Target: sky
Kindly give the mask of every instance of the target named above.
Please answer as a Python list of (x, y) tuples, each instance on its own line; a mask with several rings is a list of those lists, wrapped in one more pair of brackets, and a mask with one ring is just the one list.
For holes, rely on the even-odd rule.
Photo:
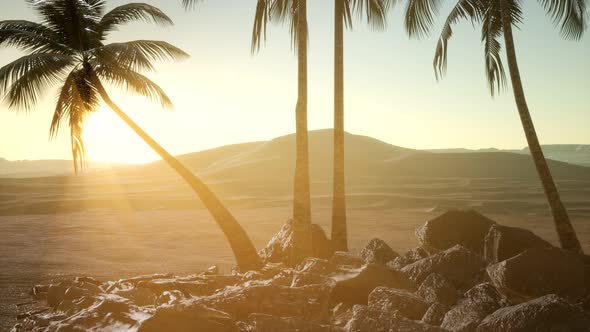
[[(258, 54), (250, 54), (250, 39), (256, 0), (205, 0), (193, 11), (185, 11), (177, 0), (142, 0), (160, 8), (174, 20), (175, 26), (164, 27), (143, 23), (131, 23), (110, 35), (111, 42), (139, 39), (165, 40), (187, 51), (192, 57), (177, 63), (157, 63), (157, 72), (147, 75), (163, 87), (175, 103), (175, 111), (165, 111), (141, 97), (132, 96), (114, 88), (109, 89), (112, 99), (155, 139), (174, 155), (233, 143), (266, 140), (294, 132), (297, 88), (297, 59), (292, 50), (288, 27), (280, 25), (269, 25), (267, 42)], [(444, 15), (450, 11), (451, 1), (443, 7), (432, 36), (423, 40), (408, 39), (403, 27), (403, 13), (406, 3), (402, 1), (389, 12), (387, 31), (374, 33), (359, 17), (354, 22), (354, 31), (345, 31), (345, 130), (351, 133), (370, 136), (395, 145), (417, 149), (440, 148), (523, 148), (526, 143), (509, 84), (500, 96), (490, 97), (484, 72), (483, 53), (479, 30), (468, 22), (460, 22), (450, 43), (447, 76), (440, 82), (436, 81), (432, 65), (433, 54)], [(542, 144), (590, 144), (590, 37), (587, 32), (579, 42), (564, 40), (537, 1), (523, 1), (524, 23), (515, 33), (516, 49), (528, 103)], [(57, 139), (49, 141), (48, 134), (58, 87), (48, 92), (33, 111), (26, 113), (9, 110), (6, 103), (0, 104), (0, 157), (11, 160), (34, 159), (71, 159), (68, 130), (62, 130)], [(310, 129), (331, 128), (333, 117), (333, 1), (308, 0), (309, 44), (308, 66), (309, 90), (308, 116)], [(159, 158), (105, 106), (90, 117), (84, 136), (89, 159), (98, 161), (145, 162)], [(23, 0), (0, 0), (0, 20), (11, 19), (38, 20)], [(4, 66), (23, 54), (4, 47), (0, 49), (0, 66)], [(108, 0), (108, 9), (129, 2), (124, 0)]]

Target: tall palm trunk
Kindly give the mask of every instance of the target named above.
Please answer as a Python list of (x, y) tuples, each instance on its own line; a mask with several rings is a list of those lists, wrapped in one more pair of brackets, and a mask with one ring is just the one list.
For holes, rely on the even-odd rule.
[(508, 7), (508, 0), (501, 0), (502, 11), (501, 16), (509, 70), (514, 95), (517, 107), (531, 154), (533, 159), (547, 199), (552, 213), (556, 229), (562, 248), (573, 251), (582, 253), (582, 249), (566, 210), (562, 202), (546, 161), (537, 136), (526, 101), (518, 67), (512, 30), (512, 19)]
[(309, 172), (308, 130), (307, 117), (307, 95), (308, 91), (307, 82), (307, 32), (306, 9), (306, 0), (298, 0), (299, 7), (298, 11), (298, 97), (296, 107), (296, 159), (294, 183), (293, 218), (299, 222), (305, 224), (311, 223), (310, 183)]
[(334, 0), (335, 4), (334, 64), (334, 118), (333, 141), (333, 192), (332, 215), (331, 238), (335, 250), (347, 251), (347, 229), (345, 192), (344, 129), (344, 114), (343, 57), (343, 31), (344, 9), (344, 0)]
[(97, 89), (101, 97), (110, 108), (139, 136), (173, 168), (190, 186), (195, 191), (224, 233), (232, 249), (240, 270), (245, 271), (258, 269), (263, 265), (253, 245), (245, 231), (217, 197), (206, 185), (179, 161), (162, 147), (141, 128), (112, 101), (102, 85), (97, 81)]

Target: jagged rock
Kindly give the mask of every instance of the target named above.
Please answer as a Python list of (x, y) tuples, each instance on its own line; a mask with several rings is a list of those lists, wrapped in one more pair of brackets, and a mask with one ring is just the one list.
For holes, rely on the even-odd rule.
[(419, 297), (408, 291), (383, 287), (377, 287), (369, 294), (368, 301), (368, 306), (371, 308), (387, 312), (396, 312), (400, 315), (412, 319), (421, 319), (427, 310), (429, 305)]
[(65, 292), (63, 296), (63, 300), (73, 301), (78, 299), (82, 297), (87, 294), (87, 290), (74, 286), (70, 286)]
[[(266, 262), (277, 263), (281, 262), (289, 265), (293, 246), (294, 221), (289, 219), (273, 237), (264, 248), (258, 253)], [(334, 253), (330, 241), (326, 236), (322, 228), (319, 225), (313, 224), (310, 226), (311, 238), (311, 256), (315, 257), (328, 259)]]
[(430, 256), (428, 251), (422, 247), (418, 247), (408, 251), (404, 254), (387, 263), (387, 265), (397, 270), (401, 270), (405, 266), (427, 257)]
[(478, 279), (485, 265), (480, 256), (477, 255), (459, 245), (457, 245), (451, 248), (415, 262), (404, 267), (400, 270), (403, 273), (416, 284), (422, 283), (427, 276), (433, 273), (439, 274), (447, 279), (455, 286), (459, 288), (463, 288), (471, 286), (474, 281)]
[(428, 325), (420, 321), (415, 321), (396, 315), (392, 312), (386, 312), (365, 306), (361, 305), (355, 305), (353, 308), (352, 318), (346, 326), (346, 331), (351, 332), (408, 332), (442, 332), (447, 330), (445, 330), (435, 326)]
[(350, 266), (354, 268), (358, 268), (364, 265), (364, 261), (359, 257), (348, 252), (340, 251), (336, 251), (332, 256), (329, 261), (337, 265), (339, 265)]
[(419, 296), (427, 302), (431, 304), (437, 302), (449, 305), (456, 303), (460, 296), (459, 292), (455, 288), (452, 284), (439, 274), (433, 273), (424, 280), (415, 294)]
[(360, 254), (365, 263), (379, 263), (384, 264), (395, 259), (395, 258), (399, 257), (399, 254), (392, 250), (393, 249), (382, 240), (377, 238), (373, 238), (361, 251)]
[(484, 250), (484, 240), (490, 228), (495, 222), (473, 210), (466, 211), (458, 210), (449, 211), (440, 216), (428, 221), (422, 226), (416, 230), (416, 235), (423, 245), (425, 244), (441, 250), (445, 250), (457, 245), (461, 245), (475, 253), (483, 254)]
[(183, 293), (177, 290), (172, 290), (174, 291), (166, 291), (161, 294), (157, 299), (156, 301), (156, 305), (158, 306), (166, 304), (167, 305), (171, 305), (176, 304), (185, 299), (185, 297)]
[(590, 316), (580, 308), (569, 303), (564, 299), (557, 296), (558, 295), (551, 294), (523, 303), (513, 306), (500, 309), (485, 318), (477, 328), (477, 332), (491, 332), (500, 331), (509, 332), (526, 331), (549, 332), (559, 331), (586, 332), (590, 330)]
[(332, 322), (334, 326), (343, 327), (352, 319), (352, 306), (348, 304), (344, 303), (339, 303), (331, 309)]
[(586, 279), (586, 269), (580, 254), (556, 248), (532, 248), (514, 257), (488, 267), (487, 272), (494, 285), (514, 301), (525, 301), (531, 298), (551, 294), (556, 294), (574, 300), (584, 295), (590, 285)]
[(214, 292), (223, 287), (235, 285), (242, 281), (241, 276), (234, 276), (212, 275), (210, 276), (197, 276), (193, 278), (178, 279), (174, 278), (168, 279), (154, 279), (141, 281), (137, 282), (137, 288), (146, 288), (148, 289), (158, 296), (166, 291), (179, 290), (188, 295), (189, 294), (195, 296), (204, 296), (213, 294)]
[(337, 272), (330, 276), (335, 283), (331, 298), (334, 304), (340, 302), (358, 304), (367, 304), (369, 293), (379, 286), (402, 289), (412, 289), (414, 286), (402, 273), (382, 265), (374, 264), (369, 264), (360, 268)]
[(440, 326), (451, 331), (469, 332), (474, 331), (483, 319), (501, 307), (504, 303), (500, 295), (490, 283), (476, 285), (465, 294), (467, 298), (461, 301), (455, 306), (450, 309), (445, 315)]
[(447, 305), (440, 303), (433, 303), (428, 309), (422, 318), (422, 321), (427, 324), (435, 326), (440, 326), (446, 314), (450, 309)]
[(554, 247), (549, 243), (528, 230), (515, 227), (511, 227), (494, 224), (490, 228), (485, 238), (484, 254), (485, 258), (488, 263), (496, 263), (507, 259), (517, 255), (526, 250), (532, 248), (549, 248)]
[(325, 321), (329, 315), (329, 307), (330, 293), (332, 285), (314, 285), (299, 287), (276, 286), (271, 284), (257, 284), (249, 282), (245, 284), (233, 287), (228, 287), (210, 296), (198, 298), (193, 300), (209, 307), (229, 313), (238, 320), (245, 320), (251, 313), (261, 313), (281, 317), (296, 317), (314, 321)]
[[(135, 304), (139, 306), (153, 305), (157, 303), (157, 298), (156, 294), (149, 289), (140, 287), (141, 288), (134, 288), (123, 290), (119, 290), (114, 293), (130, 300)], [(170, 293), (166, 291), (162, 293)]]
[(297, 271), (318, 274), (323, 275), (327, 275), (333, 273), (337, 270), (337, 266), (335, 264), (328, 260), (310, 257), (303, 260), (296, 268)]
[(321, 274), (304, 272), (294, 273), (291, 285), (291, 287), (299, 287), (309, 285), (316, 285), (325, 283), (330, 279), (326, 276)]
[(56, 284), (58, 285), (50, 285), (48, 288), (46, 297), (47, 299), (47, 305), (50, 307), (57, 307), (59, 304), (63, 299), (66, 291), (67, 291), (68, 287), (64, 285), (60, 284)]
[(158, 307), (154, 315), (141, 323), (138, 332), (155, 332), (164, 331), (187, 332), (197, 331), (224, 332), (238, 332), (239, 330), (233, 318), (227, 313), (212, 309), (194, 302), (185, 301), (177, 305), (166, 305)]
[(261, 332), (279, 332), (277, 331), (286, 332), (336, 332), (340, 330), (332, 326), (290, 317), (286, 317), (282, 318), (265, 314), (252, 314), (248, 317), (251, 323), (252, 331)]

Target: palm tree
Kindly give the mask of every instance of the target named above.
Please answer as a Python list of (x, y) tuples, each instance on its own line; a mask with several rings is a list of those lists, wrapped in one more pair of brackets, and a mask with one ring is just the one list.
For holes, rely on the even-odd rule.
[[(452, 37), (452, 26), (462, 19), (467, 19), (482, 26), (482, 39), (484, 46), (485, 66), (487, 78), (492, 96), (505, 85), (506, 81), (500, 53), (501, 47), (499, 39), (503, 36), (511, 82), (517, 108), (532, 157), (552, 213), (556, 229), (562, 248), (581, 253), (582, 249), (566, 210), (563, 204), (540, 145), (527, 104), (518, 66), (512, 28), (522, 22), (521, 2), (513, 0), (459, 0), (447, 18), (442, 30), (435, 53), (434, 66), (437, 79), (446, 73), (448, 40)], [(538, 0), (552, 18), (555, 24), (560, 26), (562, 36), (567, 39), (579, 40), (585, 30), (586, 0)], [(431, 30), (434, 17), (440, 6), (441, 0), (409, 0), (405, 21), (406, 29), (410, 36), (423, 37)]]
[(394, 0), (335, 0), (334, 52), (334, 112), (333, 155), (333, 193), (331, 239), (335, 250), (348, 251), (346, 208), (345, 181), (345, 161), (344, 124), (344, 40), (343, 35), (344, 25), (352, 29), (351, 11), (361, 15), (366, 14), (367, 23), (375, 30), (383, 30), (386, 25), (386, 14)]
[(200, 198), (228, 239), (239, 267), (244, 270), (255, 269), (261, 266), (260, 258), (244, 230), (216, 196), (205, 184), (145, 132), (115, 104), (106, 91), (103, 82), (115, 85), (159, 102), (164, 108), (171, 108), (172, 104), (169, 98), (159, 86), (138, 71), (153, 70), (153, 61), (169, 59), (174, 60), (187, 57), (186, 52), (164, 41), (141, 40), (108, 44), (104, 43), (108, 34), (119, 26), (135, 20), (151, 21), (164, 25), (172, 25), (172, 20), (157, 8), (146, 4), (135, 3), (122, 5), (105, 14), (105, 0), (57, 0), (35, 1), (30, 0), (31, 7), (43, 18), (41, 23), (20, 20), (0, 21), (0, 45), (13, 46), (25, 51), (26, 55), (0, 69), (0, 95), (4, 95), (11, 109), (31, 110), (42, 94), (59, 83), (61, 87), (50, 129), (50, 137), (55, 137), (62, 121), (68, 121), (71, 141), (71, 147), (76, 173), (84, 168), (85, 150), (82, 135), (85, 117), (96, 110), (102, 100), (138, 135), (153, 149), (187, 182)]
[(266, 36), (266, 23), (273, 19), (289, 22), (294, 47), (297, 51), (298, 61), (298, 95), (296, 107), (296, 160), (294, 182), (293, 219), (303, 225), (311, 225), (311, 214), (308, 141), (307, 106), (307, 33), (306, 0), (258, 0), (256, 9), (252, 39), (252, 53), (259, 49), (261, 41)]

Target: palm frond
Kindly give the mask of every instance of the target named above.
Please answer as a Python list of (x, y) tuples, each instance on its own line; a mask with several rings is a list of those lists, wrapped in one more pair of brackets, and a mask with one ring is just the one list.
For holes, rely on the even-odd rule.
[(437, 43), (433, 64), (434, 69), (437, 80), (441, 79), (446, 74), (448, 50), (448, 42), (454, 33), (452, 28), (460, 19), (469, 19), (473, 22), (481, 21), (481, 14), (482, 10), (481, 5), (481, 0), (459, 0), (452, 10), (447, 18), (443, 27)]
[(178, 60), (187, 58), (189, 55), (181, 49), (166, 42), (161, 41), (143, 40), (138, 40), (121, 43), (113, 43), (102, 46), (96, 49), (90, 50), (90, 53), (96, 58), (98, 62), (109, 62), (114, 58), (123, 67), (130, 68), (134, 70), (153, 70), (153, 61)]
[(266, 32), (267, 24), (270, 19), (270, 12), (272, 4), (270, 0), (258, 0), (256, 6), (253, 26), (251, 42), (251, 53), (254, 53), (260, 49), (261, 42), (266, 40)]
[(360, 16), (364, 15), (366, 17), (367, 23), (373, 30), (380, 31), (385, 29), (386, 25), (387, 13), (392, 6), (397, 0), (348, 0), (352, 2), (352, 7), (355, 12)]
[(115, 64), (103, 65), (95, 68), (97, 75), (102, 79), (111, 84), (146, 97), (153, 101), (159, 102), (163, 109), (172, 109), (173, 105), (171, 100), (167, 95), (162, 88), (145, 76), (138, 73), (130, 69), (119, 66)]
[(29, 110), (34, 106), (43, 92), (47, 89), (59, 83), (65, 73), (67, 68), (73, 65), (74, 61), (73, 57), (66, 55), (47, 53), (35, 53), (20, 58), (0, 69), (0, 95), (6, 94), (5, 98), (8, 103), (10, 108)]
[(128, 23), (132, 21), (141, 20), (148, 22), (153, 22), (160, 25), (172, 25), (173, 21), (163, 12), (158, 8), (148, 4), (142, 3), (130, 3), (115, 8), (103, 16), (99, 24), (99, 35), (103, 39), (105, 34), (116, 29), (120, 25)]
[(49, 28), (37, 23), (21, 20), (7, 20), (5, 21), (0, 21), (0, 46), (5, 45), (11, 47), (15, 47), (29, 53), (52, 52), (64, 54), (71, 54), (74, 52), (69, 47), (60, 43), (58, 35)]
[(560, 26), (562, 36), (567, 39), (579, 40), (582, 36), (587, 27), (586, 18), (587, 13), (586, 0), (538, 0), (552, 19), (556, 25)]
[(426, 36), (429, 34), (434, 22), (434, 17), (439, 11), (441, 3), (441, 0), (408, 0), (408, 2), (405, 13), (405, 20), (404, 22), (406, 31), (410, 37), (416, 37), (421, 38)]
[(182, 0), (182, 4), (184, 8), (188, 10), (192, 10), (192, 9), (196, 8), (197, 4), (203, 0)]
[[(482, 28), (482, 41), (484, 45), (484, 55), (486, 76), (491, 95), (493, 96), (505, 87), (506, 83), (506, 78), (500, 54), (501, 50), (501, 45), (498, 39), (502, 37), (503, 32), (502, 28), (501, 11), (499, 3), (496, 2), (488, 7), (486, 11), (483, 15)], [(513, 16), (518, 20), (518, 14), (519, 10), (512, 11)]]

